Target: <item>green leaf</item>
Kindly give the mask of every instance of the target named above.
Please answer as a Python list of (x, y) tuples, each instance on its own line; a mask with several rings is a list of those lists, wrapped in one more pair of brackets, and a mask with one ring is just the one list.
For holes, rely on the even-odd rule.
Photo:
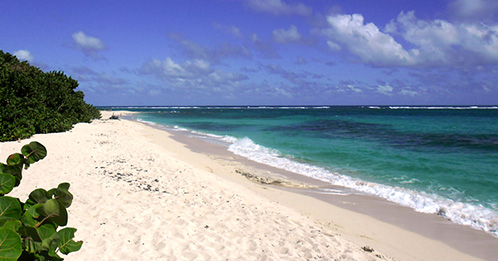
[(24, 213), (21, 218), (21, 220), (24, 225), (31, 226), (36, 226), (39, 222), (40, 221), (36, 220), (40, 215), (36, 210), (44, 205), (42, 204), (35, 204), (27, 209)]
[(44, 203), (48, 200), (51, 199), (51, 194), (44, 189), (40, 188), (31, 192), (28, 199), (27, 203), (36, 204), (40, 203)]
[(15, 185), (16, 181), (15, 177), (10, 174), (6, 173), (0, 173), (0, 194), (6, 194), (10, 192), (11, 192)]
[(36, 253), (39, 247), (35, 245), (37, 244), (38, 242), (41, 247), (41, 240), (40, 236), (39, 236), (36, 228), (31, 226), (23, 226), (18, 229), (18, 233), (19, 233), (26, 243), (26, 241), (33, 241), (29, 244), (31, 251), (28, 252)]
[(22, 178), (22, 165), (6, 165), (2, 163), (0, 163), (0, 172), (10, 174), (16, 178), (16, 182), (15, 186), (17, 186), (19, 185)]
[(7, 220), (14, 219), (19, 220), (21, 217), (22, 211), (20, 203), (18, 199), (6, 196), (2, 196), (1, 198), (0, 196), (0, 225), (3, 225)]
[(46, 157), (47, 153), (47, 151), (45, 147), (41, 144), (35, 141), (32, 142), (22, 147), (21, 151), (24, 156), (28, 159), (31, 164), (36, 162)]
[(2, 227), (4, 228), (8, 228), (14, 230), (12, 231), (17, 231), (18, 228), (22, 226), (22, 223), (18, 220), (9, 220), (4, 223)]
[(68, 227), (61, 230), (58, 233), (61, 239), (59, 246), (59, 251), (64, 254), (67, 254), (76, 251), (78, 251), (81, 247), (83, 243), (82, 241), (75, 242), (73, 239), (74, 238), (74, 234), (76, 230), (77, 229)]
[(22, 243), (21, 238), (14, 230), (7, 228), (2, 227), (0, 230), (0, 260), (11, 261), (15, 261), (21, 256), (22, 252)]
[(39, 213), (43, 216), (47, 218), (49, 220), (61, 226), (65, 226), (67, 223), (68, 218), (66, 209), (63, 205), (58, 203), (58, 201), (54, 199), (50, 199), (43, 204), (43, 206), (38, 208), (37, 211)]
[(69, 190), (70, 184), (66, 182), (65, 183), (61, 183), (58, 185), (58, 189), (62, 189)]
[(56, 251), (59, 245), (60, 241), (60, 237), (56, 230), (55, 226), (51, 224), (47, 224), (40, 226), (37, 230), (39, 235), (42, 240), (42, 248), (49, 253), (49, 256), (54, 257), (61, 258), (57, 255)]
[(35, 227), (29, 226), (22, 226), (16, 231), (23, 237), (30, 237), (37, 241), (41, 242), (41, 239)]
[(14, 165), (19, 165), (24, 163), (24, 156), (19, 153), (14, 153), (16, 154), (11, 154), (7, 159), (7, 165), (13, 166)]
[(55, 199), (57, 199), (64, 207), (68, 208), (72, 203), (73, 196), (68, 190), (68, 189), (70, 185), (69, 183), (63, 183), (59, 184), (58, 188), (50, 190), (49, 193), (53, 195)]

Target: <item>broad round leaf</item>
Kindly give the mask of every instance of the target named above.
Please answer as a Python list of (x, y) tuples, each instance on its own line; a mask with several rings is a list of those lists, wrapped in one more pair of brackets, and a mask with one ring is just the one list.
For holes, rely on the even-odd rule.
[(16, 231), (17, 231), (18, 228), (22, 226), (22, 223), (18, 220), (10, 220), (6, 222), (5, 222), (2, 227), (4, 228), (8, 228), (13, 230)]
[(7, 165), (11, 165), (9, 166), (15, 165), (19, 165), (24, 163), (24, 157), (23, 155), (19, 153), (14, 153), (16, 154), (11, 154), (7, 159)]
[(50, 190), (48, 193), (53, 195), (55, 197), (53, 198), (58, 200), (60, 204), (67, 208), (72, 204), (73, 196), (68, 190), (69, 186), (69, 183), (61, 183), (58, 187), (58, 188)]
[(19, 185), (22, 178), (22, 165), (7, 165), (0, 163), (0, 172), (10, 174), (16, 178), (16, 182), (15, 186), (17, 186)]
[(34, 241), (35, 242), (40, 242), (41, 244), (41, 240), (42, 240), (38, 234), (37, 230), (35, 227), (29, 226), (23, 226), (18, 229), (18, 233), (24, 238), (29, 238), (29, 239)]
[(59, 249), (61, 253), (66, 254), (67, 254), (71, 252), (78, 251), (81, 247), (83, 243), (82, 241), (75, 242), (73, 239), (75, 231), (77, 229), (68, 227), (61, 230), (58, 233), (61, 239), (61, 240), (59, 244)]
[(61, 183), (58, 185), (58, 189), (62, 189), (69, 190), (70, 184), (71, 183), (63, 182), (65, 183)]
[(35, 226), (40, 222), (36, 219), (38, 218), (40, 214), (36, 211), (37, 209), (43, 206), (43, 204), (35, 204), (27, 209), (24, 213), (21, 218), (21, 220), (24, 225), (31, 226)]
[(22, 243), (21, 238), (14, 230), (7, 228), (2, 227), (0, 230), (0, 260), (13, 261), (17, 260), (21, 256), (22, 252)]
[(0, 194), (6, 194), (10, 192), (11, 192), (15, 185), (16, 181), (15, 177), (10, 174), (4, 173), (0, 173)]
[(20, 203), (18, 199), (6, 196), (2, 196), (1, 198), (0, 196), (0, 225), (4, 225), (2, 224), (11, 219), (15, 219), (19, 220), (21, 217), (22, 211)]
[(37, 228), (38, 234), (42, 240), (42, 248), (46, 251), (48, 251), (50, 256), (57, 257), (56, 250), (60, 242), (60, 237), (56, 230), (55, 226), (51, 224), (46, 224)]
[(48, 200), (51, 199), (51, 195), (44, 189), (40, 188), (31, 192), (29, 196), (29, 200), (28, 203), (36, 204), (40, 203), (44, 203)]
[(58, 203), (58, 201), (54, 199), (50, 199), (44, 203), (42, 207), (38, 208), (37, 211), (41, 215), (49, 218), (47, 219), (55, 223), (60, 226), (65, 226), (67, 223), (68, 218), (66, 209), (63, 205)]
[(22, 147), (21, 151), (24, 156), (29, 160), (29, 163), (34, 163), (42, 159), (47, 155), (47, 151), (45, 147), (41, 144), (35, 141), (32, 142)]

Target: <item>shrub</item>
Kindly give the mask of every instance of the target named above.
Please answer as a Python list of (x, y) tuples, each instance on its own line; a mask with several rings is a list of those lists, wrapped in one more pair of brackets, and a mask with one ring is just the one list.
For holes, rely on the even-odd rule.
[(67, 254), (81, 249), (82, 241), (76, 242), (73, 239), (76, 229), (68, 227), (63, 229), (57, 230), (60, 226), (66, 226), (68, 218), (66, 207), (67, 208), (72, 204), (73, 195), (68, 191), (70, 184), (63, 183), (48, 191), (40, 188), (31, 192), (28, 199), (23, 203), (17, 198), (5, 196), (21, 183), (22, 175), (22, 168), (26, 169), (32, 164), (44, 158), (47, 154), (45, 147), (37, 142), (32, 142), (22, 147), (21, 152), (10, 155), (7, 159), (6, 164), (0, 163), (0, 260), (63, 260), (58, 253)]
[(89, 122), (93, 119), (101, 117), (99, 110), (93, 106), (85, 103), (83, 92), (74, 90), (78, 87), (78, 82), (59, 71), (45, 72), (25, 61), (21, 62), (13, 55), (0, 51), (0, 141), (14, 140), (27, 138), (36, 133), (62, 132), (71, 129), (74, 124), (81, 122)]

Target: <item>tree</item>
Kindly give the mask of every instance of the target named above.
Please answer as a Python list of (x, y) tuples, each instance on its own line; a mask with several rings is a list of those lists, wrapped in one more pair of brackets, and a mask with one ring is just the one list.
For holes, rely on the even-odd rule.
[(36, 133), (46, 133), (67, 131), (72, 128), (74, 124), (81, 122), (89, 122), (94, 119), (101, 117), (99, 109), (85, 102), (83, 92), (74, 90), (78, 87), (78, 82), (60, 71), (45, 72), (25, 61), (21, 62), (13, 55), (0, 51), (0, 141), (14, 140), (27, 138)]

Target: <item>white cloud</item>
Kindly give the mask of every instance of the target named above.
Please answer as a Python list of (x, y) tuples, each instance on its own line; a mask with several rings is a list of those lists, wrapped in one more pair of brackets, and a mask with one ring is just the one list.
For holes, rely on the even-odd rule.
[(387, 83), (383, 85), (378, 85), (377, 88), (377, 92), (378, 92), (385, 95), (391, 96), (393, 91), (393, 87), (388, 84), (390, 83)]
[(312, 8), (300, 3), (292, 4), (288, 4), (281, 0), (249, 0), (247, 3), (249, 7), (253, 8), (254, 10), (272, 13), (272, 14), (277, 15), (286, 15), (295, 14), (305, 16), (312, 14)]
[(404, 89), (400, 91), (400, 94), (405, 96), (409, 96), (413, 97), (418, 95), (420, 94), (416, 91), (411, 90), (407, 89)]
[(490, 18), (495, 15), (498, 8), (498, 2), (495, 0), (456, 0), (451, 2), (448, 6), (453, 15), (460, 19), (467, 20), (471, 20), (482, 21), (485, 19)]
[(275, 41), (281, 43), (286, 43), (299, 41), (301, 38), (301, 36), (296, 27), (297, 26), (291, 25), (291, 26), (288, 30), (282, 29), (284, 28), (280, 29), (274, 30), (272, 34)]
[(376, 25), (372, 23), (364, 24), (364, 17), (360, 14), (354, 14), (352, 15), (337, 15), (328, 17), (328, 21), (330, 28), (323, 31), (330, 40), (326, 42), (330, 47), (336, 50), (340, 49), (340, 44), (354, 54), (358, 56), (365, 62), (380, 65), (389, 65), (400, 64), (409, 65), (413, 63), (413, 55), (404, 49), (399, 43), (395, 41), (393, 37), (380, 31)]
[[(447, 59), (452, 57), (447, 55), (451, 48), (459, 42), (459, 36), (458, 29), (452, 24), (446, 21), (442, 20), (425, 21), (416, 19), (413, 11), (406, 13), (401, 12), (396, 22), (391, 21), (390, 23), (392, 27), (401, 28), (403, 31), (402, 36), (407, 41), (418, 47), (423, 56), (418, 58), (429, 60), (440, 63), (448, 62)], [(418, 63), (423, 62), (419, 60)]]
[(33, 55), (27, 50), (18, 50), (13, 53), (19, 60), (23, 61), (27, 61), (32, 62), (34, 59)]
[[(498, 25), (490, 25), (470, 23), (453, 23), (442, 19), (430, 20), (424, 20), (418, 19), (413, 12), (401, 12), (396, 19), (387, 24), (382, 32), (373, 22), (365, 24), (362, 14), (328, 16), (329, 28), (322, 30), (323, 34), (327, 37), (327, 44), (333, 50), (337, 51), (344, 49), (357, 56), (364, 62), (376, 66), (430, 66), (443, 67), (452, 66), (498, 64)], [(395, 40), (394, 36), (402, 38), (406, 46)]]
[(362, 91), (361, 89), (357, 88), (353, 85), (351, 84), (349, 84), (345, 86), (347, 87), (347, 88), (352, 91), (356, 93), (361, 93)]
[(196, 88), (200, 89), (208, 87), (215, 88), (226, 86), (232, 86), (247, 78), (246, 76), (236, 73), (227, 72), (214, 70), (211, 66), (209, 62), (200, 59), (188, 60), (180, 64), (168, 57), (163, 61), (155, 59), (150, 61), (142, 66), (141, 73), (146, 74), (152, 74), (162, 79), (167, 83), (173, 86), (187, 88)]
[(100, 51), (105, 49), (106, 48), (104, 43), (99, 39), (95, 37), (88, 36), (84, 33), (81, 31), (75, 33), (73, 33), (72, 36), (77, 48), (81, 49), (86, 54), (93, 57), (94, 58), (98, 58), (96, 54), (97, 51)]
[(417, 63), (422, 64), (437, 65), (441, 66), (448, 65), (472, 64), (477, 65), (491, 63), (498, 63), (498, 25), (488, 26), (483, 24), (461, 23), (451, 23), (447, 21), (438, 19), (430, 21), (421, 20), (415, 17), (414, 12), (405, 13), (401, 12), (396, 20), (390, 22), (392, 28), (397, 28), (393, 33), (399, 33), (405, 40), (419, 48), (420, 54)]

